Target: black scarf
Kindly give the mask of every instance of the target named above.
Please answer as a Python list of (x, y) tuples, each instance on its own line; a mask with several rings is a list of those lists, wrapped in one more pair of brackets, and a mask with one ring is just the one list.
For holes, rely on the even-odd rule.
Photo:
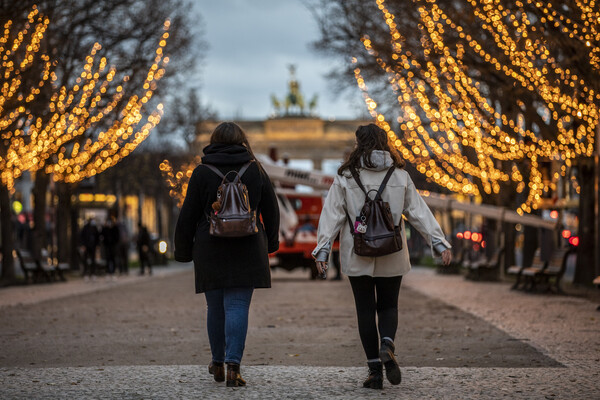
[(203, 149), (204, 157), (201, 158), (203, 164), (220, 165), (228, 165), (243, 164), (253, 159), (253, 158), (244, 145), (231, 144), (215, 143), (207, 146)]

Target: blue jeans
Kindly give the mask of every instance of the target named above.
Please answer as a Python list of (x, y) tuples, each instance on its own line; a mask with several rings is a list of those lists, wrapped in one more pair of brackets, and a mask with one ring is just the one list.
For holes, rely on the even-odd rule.
[(207, 291), (205, 295), (207, 302), (207, 327), (213, 362), (227, 362), (240, 364), (243, 355), (248, 327), (248, 320), (249, 308), (254, 288), (250, 287), (242, 288), (230, 288)]

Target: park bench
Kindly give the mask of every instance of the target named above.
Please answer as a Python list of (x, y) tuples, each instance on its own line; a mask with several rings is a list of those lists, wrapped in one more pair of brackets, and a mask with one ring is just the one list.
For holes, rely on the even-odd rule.
[(47, 282), (51, 280), (50, 276), (49, 271), (43, 268), (41, 263), (37, 259), (33, 257), (29, 251), (25, 250), (21, 250), (17, 249), (15, 252), (25, 279), (26, 283), (32, 282), (33, 283)]
[(68, 264), (61, 263), (54, 265), (44, 261), (41, 261), (32, 255), (29, 251), (21, 249), (15, 250), (22, 272), (23, 272), (26, 283), (30, 282), (35, 283), (49, 282), (57, 280), (66, 281), (64, 273), (69, 268)]
[(502, 256), (504, 252), (504, 246), (499, 246), (489, 258), (483, 257), (477, 260), (470, 262), (467, 266), (467, 274), (464, 278), (478, 281), (493, 281), (498, 279)]
[[(52, 280), (66, 281), (64, 274), (64, 272), (69, 270), (70, 267), (68, 263), (59, 263), (57, 259), (49, 257), (48, 251), (45, 249), (41, 249), (42, 257), (40, 262), (43, 269), (48, 272)], [(42, 261), (46, 259), (46, 262)]]
[[(539, 284), (546, 284), (546, 290), (550, 291), (554, 288), (557, 293), (561, 293), (560, 282), (565, 271), (568, 257), (574, 250), (574, 248), (559, 248), (554, 251), (549, 261), (541, 267), (537, 266), (532, 266), (523, 270), (522, 274), (528, 282), (525, 286), (528, 291), (534, 291)], [(550, 279), (554, 279), (554, 284), (550, 284)]]
[[(512, 265), (507, 269), (506, 273), (510, 275), (516, 275), (516, 280), (515, 284), (511, 288), (511, 290), (518, 289), (521, 283), (522, 277), (522, 273), (526, 267), (517, 265)], [(541, 259), (541, 250), (538, 248), (536, 251), (530, 268), (541, 268), (545, 267), (546, 263)]]
[(465, 255), (460, 266), (468, 271), (471, 267), (473, 265), (475, 265), (481, 263), (485, 261), (485, 255), (480, 253), (474, 254), (471, 251), (465, 250)]

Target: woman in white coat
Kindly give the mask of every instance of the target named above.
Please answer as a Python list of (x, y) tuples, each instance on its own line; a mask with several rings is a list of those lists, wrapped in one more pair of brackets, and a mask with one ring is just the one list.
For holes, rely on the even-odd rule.
[(352, 176), (350, 170), (355, 170), (366, 190), (378, 189), (390, 167), (396, 167), (382, 193), (382, 199), (389, 203), (395, 224), (400, 226), (400, 232), (404, 232), (403, 215), (423, 236), (434, 252), (441, 256), (444, 263), (448, 264), (452, 257), (449, 244), (435, 218), (417, 191), (408, 173), (403, 169), (404, 163), (397, 152), (389, 146), (386, 132), (374, 124), (358, 127), (356, 134), (356, 145), (346, 162), (340, 167), (326, 198), (318, 226), (318, 244), (313, 252), (320, 274), (326, 271), (332, 244), (339, 232), (342, 272), (349, 277), (355, 300), (360, 338), (366, 355), (370, 374), (362, 386), (381, 390), (383, 383), (383, 369), (385, 365), (386, 375), (391, 384), (400, 384), (401, 374), (394, 353), (394, 340), (398, 323), (398, 296), (402, 278), (411, 269), (405, 236), (402, 234), (402, 250), (381, 257), (363, 257), (355, 254), (351, 229), (347, 221), (347, 214), (353, 218), (358, 215), (365, 201), (365, 194)]

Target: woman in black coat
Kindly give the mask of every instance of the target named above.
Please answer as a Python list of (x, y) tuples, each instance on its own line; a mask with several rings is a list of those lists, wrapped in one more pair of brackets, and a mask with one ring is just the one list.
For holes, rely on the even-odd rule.
[[(225, 380), (224, 362), (227, 364), (227, 386), (244, 386), (245, 382), (238, 371), (244, 349), (248, 324), (248, 311), (254, 288), (270, 288), (271, 282), (268, 254), (278, 250), (279, 209), (271, 181), (253, 155), (245, 134), (239, 126), (229, 121), (218, 125), (211, 136), (210, 144), (203, 151), (202, 164), (195, 169), (190, 179), (185, 200), (180, 213), (175, 232), (175, 260), (183, 262), (194, 261), (196, 293), (205, 293), (208, 307), (207, 326), (212, 355), (209, 371), (219, 383)], [(251, 160), (250, 165), (240, 179), (247, 187), (250, 206), (262, 220), (257, 219), (258, 233), (242, 237), (228, 238), (212, 236), (209, 232), (208, 216), (213, 210), (212, 205), (216, 201), (218, 188), (223, 179), (204, 164), (209, 164), (219, 169), (224, 175), (233, 170), (238, 171)], [(235, 174), (227, 176), (233, 178)]]

